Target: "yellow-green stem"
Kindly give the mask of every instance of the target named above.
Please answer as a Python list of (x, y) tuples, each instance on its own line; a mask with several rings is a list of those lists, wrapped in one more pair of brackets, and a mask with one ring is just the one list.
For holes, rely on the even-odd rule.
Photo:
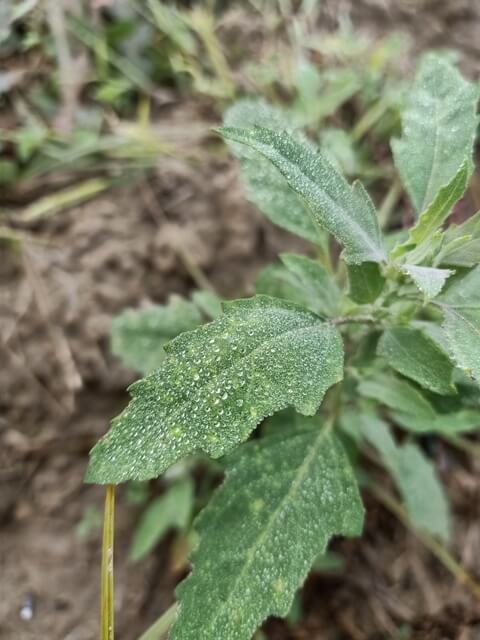
[(100, 640), (114, 640), (114, 578), (113, 571), (114, 549), (114, 522), (115, 500), (115, 489), (114, 485), (108, 485), (106, 489), (104, 516), (102, 551), (101, 584), (101, 603), (100, 626)]

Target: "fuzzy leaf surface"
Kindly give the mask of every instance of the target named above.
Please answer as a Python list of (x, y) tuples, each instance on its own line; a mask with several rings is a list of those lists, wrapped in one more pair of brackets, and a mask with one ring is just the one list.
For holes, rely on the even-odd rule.
[(290, 609), (295, 593), (304, 580), (315, 559), (324, 552), (332, 535), (356, 536), (360, 534), (363, 523), (363, 509), (355, 477), (340, 443), (327, 426), (322, 428), (317, 420), (305, 420), (303, 426), (294, 431), (271, 435), (256, 441), (251, 441), (239, 450), (229, 464), (225, 481), (198, 519), (199, 546), (192, 559), (193, 567), (191, 575), (178, 587), (179, 613), (170, 636), (171, 640), (250, 640), (256, 628), (270, 615), (285, 616)]
[[(301, 197), (290, 188), (284, 176), (277, 170), (273, 164), (253, 149), (231, 141), (229, 145), (234, 155), (239, 159), (242, 177), (246, 184), (248, 199), (256, 205), (265, 216), (277, 225), (316, 244), (323, 242), (321, 231), (313, 221), (311, 215)], [(291, 124), (281, 111), (261, 101), (247, 100), (240, 100), (225, 112), (224, 122), (227, 127), (251, 128), (255, 126), (272, 127), (292, 131)]]
[(374, 416), (366, 416), (362, 423), (364, 435), (370, 443), (379, 453), (385, 465), (390, 472), (401, 494), (410, 517), (415, 526), (437, 536), (447, 542), (450, 537), (450, 520), (448, 503), (444, 492), (432, 463), (425, 456), (417, 445), (410, 443), (398, 446), (389, 431), (388, 425)]
[(420, 213), (424, 212), (434, 200), (440, 189), (449, 183), (455, 176), (466, 159), (470, 174), (472, 169), (472, 149), (477, 126), (476, 110), (478, 99), (478, 88), (464, 79), (451, 63), (444, 58), (433, 54), (427, 54), (423, 59), (411, 90), (408, 104), (402, 116), (402, 138), (391, 141), (396, 165), (416, 211)]
[(445, 293), (439, 299), (442, 305), (444, 317), (443, 329), (447, 337), (448, 345), (456, 364), (469, 376), (480, 382), (480, 264), (461, 278), (455, 280)]
[[(122, 359), (127, 366), (143, 373), (148, 373), (159, 367), (165, 356), (164, 345), (182, 332), (192, 330), (203, 322), (208, 316), (202, 313), (203, 309), (193, 301), (189, 301), (173, 294), (166, 305), (154, 305), (138, 310), (128, 309), (113, 319), (111, 334), (111, 348), (113, 353)], [(220, 305), (217, 301), (217, 315), (221, 312)]]
[(368, 261), (379, 262), (386, 258), (374, 205), (359, 181), (351, 185), (334, 168), (321, 152), (313, 150), (311, 146), (298, 141), (287, 133), (264, 128), (244, 129), (225, 127), (218, 131), (227, 139), (242, 143), (258, 152), (271, 162), (283, 175), (294, 192), (298, 194), (307, 205), (317, 224), (326, 229), (344, 246), (344, 259), (351, 264), (357, 264)]
[(405, 264), (402, 269), (412, 280), (418, 288), (424, 295), (426, 299), (431, 299), (436, 297), (441, 291), (447, 279), (456, 272), (449, 269), (443, 269)]
[(93, 448), (86, 481), (101, 483), (116, 483), (131, 479), (145, 480), (157, 476), (178, 460), (201, 449), (213, 457), (219, 457), (246, 439), (254, 428), (267, 416), (289, 406), (306, 415), (314, 415), (327, 389), (343, 377), (343, 344), (337, 329), (302, 307), (274, 298), (258, 296), (225, 304), (223, 315), (213, 322), (178, 337), (166, 346), (167, 358), (156, 372), (131, 386), (132, 400), (122, 414), (113, 421), (111, 429)]
[(423, 387), (437, 393), (444, 395), (454, 394), (456, 390), (452, 382), (453, 366), (449, 359), (433, 340), (420, 330), (400, 327), (395, 327), (385, 331), (379, 341), (377, 353), (385, 358), (389, 365), (398, 372), (415, 381)]

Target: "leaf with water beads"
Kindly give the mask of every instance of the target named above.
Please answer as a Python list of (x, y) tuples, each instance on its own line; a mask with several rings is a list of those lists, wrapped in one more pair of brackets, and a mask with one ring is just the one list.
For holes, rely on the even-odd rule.
[(292, 190), (302, 198), (316, 223), (333, 234), (344, 247), (343, 257), (350, 264), (358, 264), (364, 262), (381, 262), (386, 258), (374, 205), (360, 182), (350, 185), (344, 178), (319, 151), (314, 151), (310, 145), (300, 142), (285, 132), (258, 127), (251, 129), (243, 129), (231, 127), (224, 127), (217, 130), (221, 135), (229, 140), (242, 143), (256, 151), (271, 162), (285, 178)]
[[(446, 58), (430, 53), (423, 58), (412, 89), (407, 107), (402, 115), (403, 137), (393, 141), (392, 146), (395, 163), (414, 206), (418, 213), (424, 212), (434, 200), (440, 189), (452, 181), (467, 158), (469, 175), (472, 170), (472, 152), (478, 121), (476, 113), (479, 91), (477, 86), (464, 80), (460, 74)], [(437, 218), (432, 212), (427, 214), (417, 231), (424, 230), (423, 224)]]
[(294, 431), (278, 432), (247, 444), (234, 454), (229, 462), (225, 481), (198, 519), (197, 525), (200, 541), (192, 560), (193, 572), (178, 588), (179, 612), (170, 636), (170, 640), (249, 640), (258, 626), (271, 614), (285, 616), (290, 608), (295, 594), (316, 558), (324, 552), (331, 537), (335, 535), (355, 536), (361, 533), (363, 522), (363, 509), (354, 473), (338, 439), (332, 433), (329, 425), (321, 427), (317, 419), (304, 418)]
[(317, 410), (327, 389), (343, 377), (343, 344), (337, 329), (302, 307), (266, 295), (225, 304), (223, 315), (213, 322), (178, 337), (166, 346), (167, 358), (156, 372), (131, 386), (132, 400), (124, 412), (113, 421), (111, 431), (92, 449), (87, 481), (101, 483), (116, 483), (131, 479), (144, 480), (158, 476), (177, 460), (201, 450), (214, 457), (219, 457), (246, 439), (254, 428), (266, 417), (288, 406), (305, 415), (313, 415)]
[[(299, 195), (290, 188), (285, 178), (268, 160), (251, 148), (232, 141), (228, 146), (240, 162), (241, 176), (246, 184), (247, 198), (256, 205), (264, 215), (277, 225), (316, 244), (325, 245), (326, 234), (315, 224), (310, 215), (306, 204)], [(251, 128), (257, 125), (290, 131), (297, 139), (303, 140), (303, 134), (293, 130), (288, 118), (281, 110), (260, 100), (242, 99), (237, 102), (226, 111), (224, 118), (225, 127)]]

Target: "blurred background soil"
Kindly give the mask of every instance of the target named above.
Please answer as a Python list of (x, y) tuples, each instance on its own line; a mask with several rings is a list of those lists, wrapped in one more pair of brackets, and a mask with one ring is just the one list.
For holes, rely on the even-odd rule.
[[(0, 283), (0, 638), (7, 640), (51, 639), (86, 640), (97, 637), (100, 545), (98, 515), (102, 510), (103, 489), (82, 484), (89, 449), (128, 400), (125, 388), (136, 376), (109, 353), (109, 332), (112, 318), (125, 308), (164, 302), (171, 293), (187, 294), (204, 275), (223, 297), (250, 294), (255, 273), (283, 250), (306, 250), (305, 243), (274, 227), (246, 200), (234, 163), (209, 129), (221, 120), (222, 104), (208, 95), (167, 84), (154, 87), (150, 119), (153, 130), (176, 147), (176, 154), (160, 154), (148, 167), (117, 175), (102, 165), (95, 174), (82, 172), (82, 180), (107, 176), (112, 183), (97, 196), (47, 215), (25, 216), (33, 202), (76, 184), (79, 173), (70, 168), (5, 185), (1, 197), (6, 214), (2, 221)], [(412, 534), (379, 505), (369, 499), (365, 537), (359, 540), (335, 542), (333, 547), (345, 556), (345, 569), (340, 575), (312, 573), (301, 595), (304, 615), (296, 622), (269, 621), (264, 628), (267, 638), (287, 640), (349, 638), (356, 640), (396, 637), (471, 640), (480, 637), (480, 609), (466, 589), (451, 576)], [(408, 77), (422, 50), (440, 46), (458, 49), (460, 66), (469, 77), (478, 80), (480, 53), (480, 3), (476, 0), (427, 1), (343, 0), (321, 3), (314, 28), (317, 39), (336, 32), (347, 18), (358, 37), (374, 42), (394, 32), (405, 33), (411, 43), (407, 53), (395, 62), (402, 75)], [(174, 586), (185, 573), (185, 565), (176, 561), (170, 538), (140, 564), (127, 561), (127, 548), (140, 510), (119, 490), (117, 514), (116, 595), (118, 639), (133, 640), (172, 602)], [(480, 575), (480, 503), (479, 460), (436, 443), (435, 456), (455, 511), (455, 554), (473, 574)], [(243, 45), (242, 57), (260, 62), (270, 36), (264, 17), (248, 3), (232, 3), (221, 11), (217, 32), (226, 54)], [(28, 104), (25, 86), (42, 72), (40, 56), (30, 50), (18, 57), (15, 52), (2, 59), (2, 70), (17, 74), (16, 87), (11, 89)], [(84, 90), (80, 85), (64, 95), (56, 126), (68, 128)], [(0, 126), (7, 131), (18, 126), (18, 113), (5, 98), (0, 115)], [(77, 74), (88, 80), (90, 58), (80, 50), (73, 60)], [(93, 23), (113, 2), (92, 2), (88, 9)], [(239, 70), (233, 77), (238, 86), (251, 92)], [(275, 38), (285, 37), (281, 26), (275, 30)]]

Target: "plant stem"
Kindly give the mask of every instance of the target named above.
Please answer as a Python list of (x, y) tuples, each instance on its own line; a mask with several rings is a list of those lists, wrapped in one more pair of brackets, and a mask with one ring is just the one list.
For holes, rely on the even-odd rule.
[(402, 505), (392, 496), (388, 492), (377, 486), (369, 485), (369, 489), (378, 500), (402, 522), (406, 528), (413, 532), (454, 577), (459, 582), (467, 586), (476, 599), (480, 601), (480, 585), (455, 558), (451, 555), (449, 551), (430, 534), (415, 527), (409, 517)]
[(114, 543), (114, 521), (115, 499), (115, 489), (114, 485), (107, 485), (105, 501), (102, 552), (101, 581), (101, 603), (100, 626), (100, 640), (114, 640), (114, 590), (113, 567)]
[(377, 123), (387, 110), (389, 107), (389, 102), (385, 99), (380, 99), (375, 103), (365, 112), (353, 128), (351, 132), (351, 138), (353, 142), (357, 142)]
[(139, 640), (159, 640), (166, 634), (172, 623), (175, 617), (177, 609), (177, 603), (175, 603), (169, 608), (140, 636)]

